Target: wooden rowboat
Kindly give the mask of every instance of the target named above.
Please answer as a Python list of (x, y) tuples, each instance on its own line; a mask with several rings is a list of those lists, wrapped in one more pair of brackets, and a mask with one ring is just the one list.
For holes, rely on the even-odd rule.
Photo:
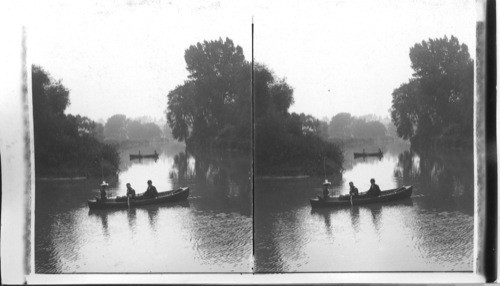
[(360, 157), (367, 157), (371, 156), (376, 157), (382, 157), (383, 155), (383, 153), (382, 152), (370, 153), (360, 153), (354, 152), (354, 156), (355, 158)]
[(127, 203), (127, 197), (115, 197), (109, 198), (105, 200), (98, 200), (96, 199), (88, 200), (88, 205), (90, 209), (98, 209), (121, 208), (127, 208), (130, 204), (130, 207), (149, 205), (165, 203), (178, 201), (187, 199), (189, 195), (189, 187), (184, 187), (176, 190), (167, 191), (163, 192), (159, 192), (157, 197), (153, 198), (142, 198), (140, 195), (133, 199), (130, 199)]
[(147, 158), (157, 159), (159, 158), (159, 154), (155, 153), (156, 154), (148, 154), (144, 155), (140, 154), (130, 154), (129, 157), (130, 160), (136, 159), (140, 159)]
[[(353, 197), (352, 201), (352, 205), (360, 205), (376, 203), (380, 203), (399, 200), (406, 199), (411, 197), (413, 186), (404, 186), (399, 188), (387, 190), (381, 192), (380, 196), (374, 197), (370, 197), (362, 195), (357, 197)], [(349, 195), (345, 195), (343, 196), (337, 196), (326, 199), (320, 198), (321, 197), (310, 199), (311, 207), (336, 207), (351, 206), (351, 201)]]

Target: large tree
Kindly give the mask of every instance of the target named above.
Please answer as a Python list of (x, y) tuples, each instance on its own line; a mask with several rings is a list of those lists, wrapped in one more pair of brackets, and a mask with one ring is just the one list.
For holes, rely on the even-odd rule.
[(127, 124), (128, 124), (126, 115), (121, 114), (115, 114), (109, 118), (104, 126), (104, 136), (107, 138), (115, 140), (122, 141), (128, 139), (127, 130)]
[(472, 138), (473, 126), (473, 61), (470, 57), (467, 46), (460, 43), (456, 37), (446, 37), (438, 39), (430, 39), (414, 45), (410, 50), (411, 67), (414, 71), (413, 78), (407, 83), (403, 84), (392, 93), (393, 99), (391, 113), (392, 119), (397, 128), (398, 135), (413, 142), (423, 142), (430, 138), (438, 139), (447, 136)]
[(254, 70), (255, 106), (255, 170), (257, 174), (288, 174), (292, 175), (301, 174), (324, 174), (323, 163), (325, 159), (327, 172), (331, 174), (340, 170), (342, 165), (343, 159), (341, 151), (337, 145), (325, 141), (327, 126), (311, 115), (292, 113), (287, 111), (293, 102), (293, 90), (284, 79), (277, 78), (266, 66), (257, 64)]
[(54, 80), (45, 70), (38, 66), (32, 66), (33, 111), (36, 173), (38, 175), (52, 175), (63, 176), (101, 174), (101, 162), (107, 164), (105, 170), (107, 174), (115, 173), (118, 169), (119, 160), (118, 153), (113, 147), (101, 143), (97, 140), (102, 138), (97, 124), (85, 116), (65, 114), (65, 110), (69, 103), (69, 90), (59, 81)]
[(201, 143), (206, 144), (250, 148), (251, 118), (251, 66), (245, 59), (242, 48), (234, 45), (233, 41), (227, 38), (226, 40), (206, 41), (190, 46), (185, 52), (185, 60), (189, 74), (187, 79), (183, 84), (178, 86), (168, 94), (167, 120), (174, 138), (181, 141), (185, 141), (189, 144)]

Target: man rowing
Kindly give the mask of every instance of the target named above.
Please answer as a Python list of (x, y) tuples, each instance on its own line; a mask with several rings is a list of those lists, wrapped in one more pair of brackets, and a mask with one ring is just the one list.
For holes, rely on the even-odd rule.
[(349, 194), (350, 196), (355, 197), (359, 195), (359, 193), (358, 189), (354, 186), (353, 182), (349, 182), (350, 189)]
[(323, 184), (323, 199), (325, 200), (329, 198), (329, 192), (328, 187), (332, 184), (327, 180), (325, 178), (325, 182)]
[(135, 190), (132, 188), (130, 183), (127, 183), (126, 186), (127, 187), (127, 191), (126, 196), (130, 198), (135, 198), (136, 194)]
[(152, 185), (152, 181), (150, 180), (147, 181), (148, 187), (146, 191), (143, 195), (143, 198), (154, 198), (158, 196), (158, 192), (156, 188)]
[(370, 181), (371, 185), (369, 190), (366, 192), (366, 196), (376, 197), (380, 196), (381, 192), (381, 191), (378, 185), (376, 184), (375, 183), (375, 179), (372, 178)]

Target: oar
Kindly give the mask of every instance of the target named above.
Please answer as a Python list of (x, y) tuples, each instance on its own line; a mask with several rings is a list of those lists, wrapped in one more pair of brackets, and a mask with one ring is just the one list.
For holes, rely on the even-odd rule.
[(352, 197), (354, 196), (350, 195), (350, 203), (352, 208), (353, 204), (353, 201)]
[(127, 195), (127, 203), (128, 207), (130, 207), (130, 203), (129, 198), (130, 198), (128, 194)]

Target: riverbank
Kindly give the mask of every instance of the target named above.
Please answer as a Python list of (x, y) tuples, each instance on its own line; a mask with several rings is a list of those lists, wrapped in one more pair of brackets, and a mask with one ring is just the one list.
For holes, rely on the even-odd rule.
[(73, 181), (82, 180), (86, 180), (89, 178), (82, 176), (78, 177), (36, 177), (36, 180), (43, 181)]

